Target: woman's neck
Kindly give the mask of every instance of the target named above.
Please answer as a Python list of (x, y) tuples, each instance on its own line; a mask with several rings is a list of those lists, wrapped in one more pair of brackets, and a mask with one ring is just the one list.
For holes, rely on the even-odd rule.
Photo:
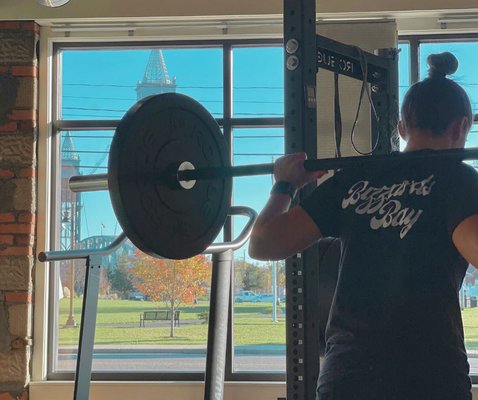
[(440, 150), (453, 148), (458, 147), (457, 144), (452, 142), (450, 135), (445, 134), (438, 136), (422, 133), (424, 132), (418, 133), (414, 132), (408, 136), (408, 140), (405, 149), (402, 151), (413, 151), (429, 149), (434, 150)]

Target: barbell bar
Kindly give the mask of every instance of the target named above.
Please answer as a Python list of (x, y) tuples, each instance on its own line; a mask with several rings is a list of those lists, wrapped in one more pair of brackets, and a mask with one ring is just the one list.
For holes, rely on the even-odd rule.
[[(349, 157), (333, 158), (313, 159), (304, 161), (304, 168), (308, 171), (331, 170), (343, 169), (349, 167), (365, 167), (374, 165), (385, 162), (408, 162), (416, 160), (429, 160), (433, 159), (450, 160), (457, 160), (461, 161), (478, 159), (478, 146), (477, 148), (459, 149), (448, 149), (444, 150), (403, 153), (394, 153), (387, 155), (353, 156)], [(218, 179), (246, 176), (273, 174), (274, 170), (274, 163), (266, 163), (264, 164), (253, 164), (241, 166), (225, 167), (213, 167), (207, 168), (178, 170), (170, 175), (171, 180), (179, 183), (199, 180)], [(70, 190), (74, 192), (104, 190), (108, 190), (108, 174), (91, 174), (71, 177), (69, 181)], [(162, 182), (159, 178), (157, 182)]]
[[(107, 174), (78, 176), (70, 178), (70, 187), (73, 191), (108, 190), (116, 217), (128, 238), (139, 248), (146, 253), (167, 258), (187, 258), (203, 252), (214, 240), (222, 228), (227, 217), (232, 191), (232, 177), (260, 175), (273, 173), (274, 163), (231, 166), (226, 140), (212, 115), (199, 103), (185, 95), (174, 93), (165, 93), (140, 100), (124, 115), (116, 130), (110, 148)], [(398, 153), (379, 155), (305, 160), (304, 169), (311, 171), (341, 169), (351, 167), (357, 168), (387, 163), (434, 159), (449, 160), (463, 160), (478, 159), (478, 148)]]

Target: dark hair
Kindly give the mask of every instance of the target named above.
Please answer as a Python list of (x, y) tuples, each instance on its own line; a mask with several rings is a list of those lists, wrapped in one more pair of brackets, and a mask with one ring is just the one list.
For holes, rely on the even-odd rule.
[(441, 135), (454, 120), (461, 117), (468, 117), (469, 129), (472, 123), (473, 117), (470, 101), (467, 94), (461, 86), (446, 76), (454, 73), (458, 67), (458, 61), (454, 55), (448, 52), (429, 55), (427, 59), (429, 69), (427, 78), (411, 86), (404, 98), (401, 109), (401, 118), (405, 129), (421, 129), (426, 130), (437, 136)]

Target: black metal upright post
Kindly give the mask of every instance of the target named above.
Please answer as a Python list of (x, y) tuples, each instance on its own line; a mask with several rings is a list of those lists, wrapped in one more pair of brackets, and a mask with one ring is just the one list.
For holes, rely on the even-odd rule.
[(207, 400), (223, 400), (225, 368), (226, 368), (226, 356), (230, 290), (232, 268), (233, 250), (226, 250), (224, 252), (213, 254), (213, 264), (211, 284), (207, 349), (206, 369), (204, 399)]
[(399, 151), (399, 137), (397, 129), (399, 104), (398, 99), (398, 91), (399, 87), (398, 76), (398, 51), (395, 47), (388, 49), (378, 49), (377, 55), (388, 61), (387, 69), (382, 72), (385, 76), (381, 77), (380, 83), (371, 85), (371, 98), (377, 112), (378, 121), (373, 113), (371, 113), (371, 127), (372, 125), (371, 139), (372, 145), (378, 143), (373, 152), (374, 155), (381, 154), (390, 154), (390, 151)]
[[(317, 154), (316, 64), (316, 7), (315, 0), (285, 0), (283, 25), (284, 33), (284, 54), (285, 70), (284, 74), (285, 104), (285, 153), (305, 151), (309, 158), (316, 158)], [(314, 313), (309, 309), (310, 303), (306, 304), (304, 300), (306, 291), (316, 292), (317, 279), (308, 279), (309, 272), (303, 266), (308, 265), (315, 265), (317, 258), (316, 250), (309, 250), (286, 259), (286, 295), (287, 387), (287, 400), (313, 400), (319, 369), (318, 356), (318, 327), (314, 320)], [(299, 193), (299, 199), (312, 190), (312, 185)]]
[(74, 393), (74, 400), (88, 400), (89, 396), (94, 346), (94, 342), (98, 299), (102, 257), (98, 255), (93, 255), (86, 258), (86, 264), (85, 281), (81, 322), (77, 360)]

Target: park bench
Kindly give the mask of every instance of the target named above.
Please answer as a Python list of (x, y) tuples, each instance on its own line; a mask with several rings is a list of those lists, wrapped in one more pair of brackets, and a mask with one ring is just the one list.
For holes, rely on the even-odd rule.
[[(167, 321), (171, 320), (170, 314), (171, 316), (171, 310), (148, 310), (144, 311), (140, 314), (140, 327), (145, 327), (145, 321), (160, 321), (162, 320)], [(176, 310), (174, 314), (174, 325), (179, 327), (179, 319), (180, 311)]]

